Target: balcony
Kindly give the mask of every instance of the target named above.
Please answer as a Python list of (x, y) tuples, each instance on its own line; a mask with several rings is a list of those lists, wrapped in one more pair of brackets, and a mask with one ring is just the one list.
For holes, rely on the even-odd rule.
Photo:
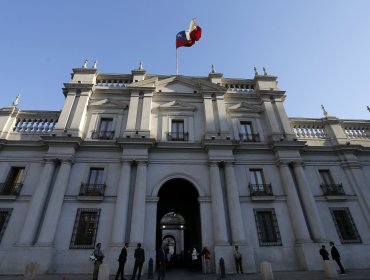
[(168, 132), (167, 135), (167, 140), (170, 141), (188, 141), (188, 133), (186, 132)]
[(346, 195), (343, 188), (342, 184), (341, 183), (339, 184), (322, 184), (320, 185), (326, 198), (330, 200), (341, 200), (346, 199)]
[(240, 141), (245, 142), (260, 142), (260, 139), (259, 134), (247, 134), (241, 133), (239, 134), (240, 140)]
[(252, 200), (274, 200), (275, 198), (273, 194), (272, 189), (271, 183), (269, 184), (249, 184), (250, 193), (252, 198)]
[(3, 196), (18, 196), (23, 185), (22, 183), (0, 183), (0, 195)]
[(106, 185), (104, 184), (91, 184), (81, 183), (81, 186), (79, 195), (80, 197), (82, 196), (87, 197), (85, 196), (96, 197), (103, 197)]
[(114, 138), (115, 132), (116, 131), (94, 131), (93, 133), (92, 131), (91, 137), (92, 139), (105, 140), (112, 140)]

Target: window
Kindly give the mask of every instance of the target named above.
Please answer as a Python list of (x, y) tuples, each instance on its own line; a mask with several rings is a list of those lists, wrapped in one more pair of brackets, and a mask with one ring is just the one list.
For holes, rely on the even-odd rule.
[(95, 244), (98, 224), (100, 213), (100, 209), (93, 209), (79, 208), (77, 212), (76, 217), (75, 223), (71, 240), (70, 248), (82, 249), (89, 248), (94, 248)]
[(184, 120), (172, 120), (171, 125), (171, 131), (169, 134), (168, 140), (171, 141), (187, 141), (187, 137), (188, 135), (189, 134), (185, 133), (184, 126)]
[(259, 142), (259, 135), (254, 133), (252, 125), (252, 123), (250, 122), (241, 121), (240, 124), (241, 133), (240, 134), (240, 138), (242, 141), (249, 142)]
[(361, 243), (361, 239), (358, 232), (348, 208), (330, 208), (330, 211), (332, 215), (337, 231), (342, 243)]
[(277, 246), (282, 245), (278, 224), (274, 209), (254, 209), (256, 223), (260, 246)]
[(112, 130), (113, 124), (113, 119), (111, 118), (101, 118), (99, 128), (97, 132), (93, 132), (92, 137), (94, 139), (102, 139), (109, 140), (113, 139), (114, 135), (114, 131)]
[(250, 189), (251, 195), (272, 195), (272, 193), (271, 184), (266, 184), (262, 169), (250, 169), (250, 174), (251, 174), (249, 187)]
[(322, 188), (325, 195), (345, 195), (342, 184), (337, 184), (335, 183), (329, 170), (319, 170), (319, 173), (321, 177), (322, 181), (321, 188)]
[(12, 212), (12, 209), (8, 208), (0, 208), (0, 243), (2, 238), (8, 223), (10, 216)]
[(12, 167), (5, 183), (2, 183), (0, 189), (0, 194), (3, 195), (18, 195), (21, 189), (22, 185), (22, 181), (24, 174), (25, 167)]
[(99, 196), (104, 194), (105, 184), (103, 183), (104, 177), (104, 168), (90, 168), (90, 170), (88, 180), (86, 184), (81, 184), (80, 196), (81, 195), (88, 195)]

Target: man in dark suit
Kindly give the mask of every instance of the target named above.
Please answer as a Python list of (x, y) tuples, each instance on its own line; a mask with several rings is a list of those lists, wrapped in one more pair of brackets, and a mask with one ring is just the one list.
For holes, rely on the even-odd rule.
[(158, 268), (158, 280), (162, 280), (165, 278), (166, 266), (167, 257), (166, 254), (166, 245), (164, 244), (162, 244), (161, 248), (158, 250), (157, 257), (159, 267)]
[(119, 276), (121, 276), (121, 280), (125, 280), (124, 275), (124, 267), (126, 262), (127, 256), (127, 251), (128, 243), (125, 243), (125, 245), (122, 249), (118, 259), (119, 265), (116, 275), (115, 280), (118, 280)]
[(335, 247), (333, 242), (330, 242), (330, 246), (332, 247), (331, 249), (331, 253), (332, 259), (336, 261), (341, 271), (341, 274), (346, 274), (346, 273), (343, 266), (342, 265), (340, 259), (340, 255), (336, 247)]
[(325, 245), (322, 245), (322, 247), (319, 251), (319, 252), (322, 257), (324, 261), (327, 260), (329, 260), (329, 254), (327, 250), (325, 249)]
[(135, 262), (134, 267), (133, 274), (131, 280), (133, 280), (135, 279), (137, 270), (139, 269), (138, 275), (137, 279), (140, 280), (143, 263), (145, 262), (145, 254), (144, 249), (141, 248), (141, 243), (138, 243), (134, 253)]

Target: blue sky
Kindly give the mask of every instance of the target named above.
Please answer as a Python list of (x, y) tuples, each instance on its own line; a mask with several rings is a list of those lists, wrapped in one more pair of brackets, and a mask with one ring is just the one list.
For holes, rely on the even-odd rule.
[(320, 107), (322, 103), (330, 115), (345, 119), (370, 119), (370, 113), (366, 108), (370, 103), (370, 1), (313, 0), (307, 1), (289, 0), (228, 0), (188, 0), (96, 1), (92, 0), (34, 1), (2, 1), (0, 12), (0, 108), (10, 106), (16, 95), (21, 94), (19, 108), (25, 110), (60, 110), (64, 102), (62, 91), (63, 83), (69, 81), (72, 68), (80, 67), (85, 59), (89, 59), (90, 67), (97, 58), (99, 73), (130, 73), (142, 61), (148, 74), (176, 74), (175, 53), (175, 39), (176, 33), (187, 28), (191, 18), (197, 17), (197, 22), (203, 29), (203, 37), (192, 48), (179, 48), (179, 71), (181, 75), (208, 76), (212, 64), (226, 77), (253, 78), (255, 65), (262, 73), (262, 66), (266, 67), (269, 73), (278, 76), (279, 88), (286, 91), (287, 97), (285, 107), (289, 117), (306, 117), (319, 118), (323, 115)]

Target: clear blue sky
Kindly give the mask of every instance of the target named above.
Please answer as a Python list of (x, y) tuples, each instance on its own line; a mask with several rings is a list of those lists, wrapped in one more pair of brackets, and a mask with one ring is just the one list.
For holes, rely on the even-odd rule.
[(86, 0), (40, 1), (2, 1), (0, 12), (0, 108), (10, 106), (16, 95), (21, 94), (19, 108), (25, 110), (60, 110), (64, 102), (62, 91), (63, 83), (69, 81), (72, 68), (80, 67), (84, 59), (88, 59), (91, 66), (95, 59), (99, 60), (98, 69), (100, 73), (129, 73), (142, 61), (148, 74), (175, 74), (175, 39), (176, 33), (187, 28), (191, 18), (197, 17), (197, 23), (203, 28), (203, 37), (192, 48), (179, 48), (180, 75), (207, 76), (212, 64), (226, 77), (253, 78), (253, 66), (261, 70), (264, 65), (270, 74), (278, 76), (280, 89), (286, 90), (287, 97), (285, 105), (289, 117), (306, 117), (319, 118), (323, 116), (319, 105), (323, 104), (330, 115), (348, 119), (370, 119), (366, 106), (370, 106), (370, 0), (347, 1), (335, 0), (280, 1), (238, 0), (181, 0), (103, 1)]

